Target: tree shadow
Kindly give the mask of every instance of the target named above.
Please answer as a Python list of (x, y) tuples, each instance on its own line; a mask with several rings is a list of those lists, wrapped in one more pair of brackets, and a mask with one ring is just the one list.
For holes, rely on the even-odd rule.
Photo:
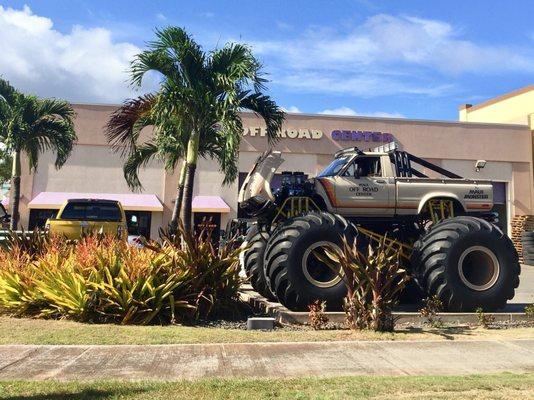
[(411, 326), (405, 328), (407, 332), (412, 333), (428, 333), (444, 338), (448, 340), (456, 340), (456, 336), (462, 335), (467, 336), (471, 336), (473, 333), (471, 327), (467, 326), (463, 326), (458, 326), (431, 327), (419, 327)]
[[(3, 397), (1, 398), (12, 400), (68, 400), (91, 399), (107, 399), (116, 398), (121, 395), (130, 395), (145, 392), (149, 389), (131, 388), (123, 388), (125, 387), (116, 390), (110, 389), (103, 389), (83, 388), (70, 390), (65, 388), (65, 391), (57, 390), (53, 392), (25, 395), (18, 395)], [(45, 385), (46, 385), (46, 382), (41, 382)]]

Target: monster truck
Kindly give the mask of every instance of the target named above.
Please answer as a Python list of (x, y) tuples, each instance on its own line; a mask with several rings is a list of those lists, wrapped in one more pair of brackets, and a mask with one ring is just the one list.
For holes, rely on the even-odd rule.
[(502, 308), (512, 296), (519, 283), (520, 267), (517, 254), (511, 241), (496, 225), (497, 215), (491, 212), (493, 205), (492, 182), (466, 179), (400, 149), (393, 143), (364, 152), (356, 147), (342, 150), (336, 153), (332, 162), (315, 178), (305, 180), (302, 173), (284, 173), (280, 190), (271, 192), (270, 180), (283, 161), (280, 152), (268, 151), (259, 158), (239, 190), (239, 206), (257, 222), (247, 232), (242, 263), (253, 287), (262, 295), (272, 300), (277, 299), (291, 310), (305, 310), (310, 303), (318, 299), (326, 301), (330, 308), (339, 307), (346, 292), (340, 273), (325, 265), (314, 255), (325, 246), (341, 249), (342, 237), (368, 244), (383, 238), (395, 244), (417, 287), (427, 296), (437, 296), (448, 311), (471, 311), (479, 307), (488, 311)]

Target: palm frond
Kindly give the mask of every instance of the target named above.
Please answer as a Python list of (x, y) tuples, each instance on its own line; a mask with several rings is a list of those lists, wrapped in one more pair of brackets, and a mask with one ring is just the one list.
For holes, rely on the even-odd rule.
[(113, 112), (106, 126), (106, 137), (112, 148), (116, 151), (122, 152), (123, 155), (132, 151), (135, 147), (140, 133), (143, 128), (152, 124), (150, 113), (157, 99), (155, 95), (151, 94), (146, 94), (137, 98), (126, 100), (120, 108)]
[(165, 78), (174, 80), (178, 82), (182, 80), (179, 70), (175, 68), (175, 61), (167, 52), (159, 50), (154, 50), (150, 51), (148, 50), (137, 54), (131, 64), (131, 84), (135, 86), (141, 86), (145, 74), (150, 71), (154, 71), (162, 74)]
[(70, 103), (66, 101), (57, 99), (42, 99), (38, 101), (36, 106), (38, 115), (44, 118), (48, 118), (52, 117), (56, 119), (60, 119), (68, 123), (72, 124), (76, 114)]
[(244, 85), (248, 80), (252, 83), (256, 92), (258, 92), (265, 89), (265, 85), (266, 79), (262, 78), (261, 71), (262, 65), (253, 55), (249, 47), (245, 45), (234, 43), (229, 43), (221, 49), (214, 51), (211, 56), (209, 64), (209, 68), (219, 83), (224, 87), (229, 87), (231, 91), (235, 85)]
[(148, 164), (150, 160), (158, 156), (158, 147), (152, 143), (148, 142), (140, 145), (136, 146), (134, 151), (132, 151), (126, 160), (123, 167), (123, 171), (125, 179), (129, 187), (133, 190), (141, 190), (142, 186), (138, 174), (140, 169)]
[(0, 101), (3, 101), (9, 104), (14, 104), (16, 100), (16, 98), (21, 95), (20, 94), (8, 81), (1, 78), (0, 79)]
[(251, 111), (263, 118), (266, 125), (266, 135), (269, 142), (271, 144), (275, 142), (279, 139), (277, 134), (282, 128), (285, 118), (285, 114), (281, 108), (276, 105), (276, 104), (269, 96), (259, 93), (242, 92), (240, 106), (243, 109)]

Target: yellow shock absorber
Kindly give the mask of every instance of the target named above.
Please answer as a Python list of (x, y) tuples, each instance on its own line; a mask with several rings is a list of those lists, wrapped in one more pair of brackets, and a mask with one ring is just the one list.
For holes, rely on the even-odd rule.
[(373, 242), (379, 243), (383, 240), (385, 240), (386, 245), (391, 248), (395, 248), (399, 251), (399, 255), (403, 258), (409, 261), (413, 251), (413, 247), (405, 243), (393, 239), (389, 239), (388, 237), (362, 227), (358, 227), (358, 232), (370, 238)]
[(449, 218), (454, 217), (454, 204), (452, 200), (439, 199), (437, 200), (432, 199), (428, 201), (428, 210), (433, 223), (435, 224), (445, 219)]
[(272, 223), (280, 222), (282, 220), (291, 218), (296, 216), (301, 215), (312, 210), (320, 211), (320, 209), (315, 202), (311, 198), (302, 196), (292, 196), (294, 197), (289, 197), (278, 207), (274, 218), (273, 219)]

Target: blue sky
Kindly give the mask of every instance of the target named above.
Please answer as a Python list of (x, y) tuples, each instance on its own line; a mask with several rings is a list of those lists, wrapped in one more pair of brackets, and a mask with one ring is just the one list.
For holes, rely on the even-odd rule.
[[(127, 84), (128, 61), (153, 37), (153, 28), (174, 25), (185, 27), (208, 50), (229, 41), (248, 42), (264, 64), (270, 80), (269, 92), (281, 106), (291, 111), (452, 120), (457, 119), (457, 106), (463, 103), (476, 103), (503, 93), (534, 83), (534, 28), (531, 23), (534, 12), (534, 1), (438, 1), (402, 0), (392, 1), (350, 0), (331, 1), (80, 1), (0, 1), (0, 75), (26, 91), (49, 97), (64, 97), (72, 101), (115, 103), (135, 94)], [(143, 90), (153, 90), (156, 84), (149, 81)]]

